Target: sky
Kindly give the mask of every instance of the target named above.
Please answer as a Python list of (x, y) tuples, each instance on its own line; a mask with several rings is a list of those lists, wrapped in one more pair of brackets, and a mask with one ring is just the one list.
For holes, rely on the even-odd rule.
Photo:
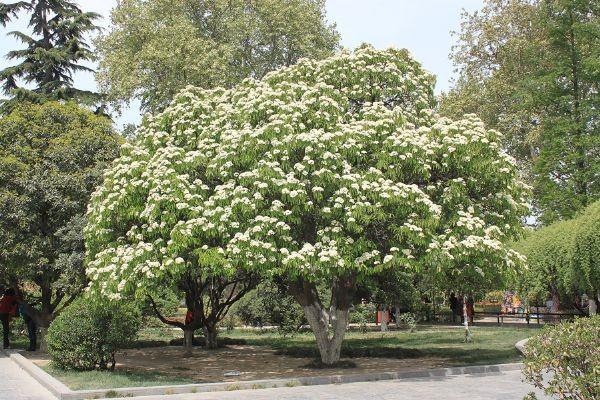
[[(474, 11), (482, 7), (483, 0), (326, 0), (326, 9), (328, 22), (335, 23), (341, 36), (341, 44), (351, 49), (365, 42), (373, 45), (377, 48), (395, 47), (408, 49), (415, 59), (422, 63), (427, 70), (437, 76), (436, 94), (450, 89), (453, 72), (452, 62), (448, 58), (454, 40), (450, 32), (459, 28), (461, 10)], [(78, 0), (83, 11), (95, 11), (105, 18), (98, 23), (103, 27), (108, 27), (110, 10), (115, 6), (117, 0)], [(6, 25), (0, 37), (0, 56), (13, 49), (21, 47), (20, 43), (5, 34), (13, 30), (26, 30), (26, 17)], [(122, 115), (115, 118), (116, 125), (120, 128), (127, 123), (138, 123), (141, 119), (138, 102), (133, 102), (129, 108), (124, 109)], [(97, 88), (93, 74), (89, 73), (76, 73), (74, 77), (76, 88), (93, 90)], [(1, 57), (0, 69), (4, 69), (12, 63)]]

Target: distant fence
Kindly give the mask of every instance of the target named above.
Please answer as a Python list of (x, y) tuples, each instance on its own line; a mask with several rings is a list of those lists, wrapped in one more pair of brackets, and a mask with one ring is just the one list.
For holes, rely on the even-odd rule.
[(571, 320), (577, 317), (587, 317), (587, 314), (575, 313), (560, 313), (538, 312), (527, 312), (511, 314), (499, 312), (475, 312), (474, 316), (491, 316), (497, 318), (497, 323), (500, 324), (504, 323), (504, 319), (516, 319), (525, 320), (529, 325), (531, 321), (533, 321), (538, 324), (545, 323), (556, 323), (565, 320)]

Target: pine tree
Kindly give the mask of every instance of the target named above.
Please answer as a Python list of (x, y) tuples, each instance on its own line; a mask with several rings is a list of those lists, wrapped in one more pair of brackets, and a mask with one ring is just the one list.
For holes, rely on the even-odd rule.
[(19, 63), (0, 71), (0, 80), (3, 92), (10, 97), (3, 101), (0, 110), (4, 114), (11, 111), (19, 101), (27, 101), (38, 103), (47, 100), (63, 100), (74, 99), (81, 103), (92, 104), (100, 100), (97, 93), (74, 88), (72, 74), (77, 71), (94, 71), (79, 62), (84, 61), (92, 61), (95, 57), (85, 39), (85, 34), (100, 29), (93, 23), (100, 15), (90, 12), (83, 12), (72, 0), (33, 0), (11, 3), (0, 3), (0, 23), (4, 27), (23, 10), (30, 14), (29, 26), (32, 32), (31, 36), (18, 30), (7, 33), (25, 44), (27, 48), (9, 51), (7, 58), (11, 60), (19, 60)]

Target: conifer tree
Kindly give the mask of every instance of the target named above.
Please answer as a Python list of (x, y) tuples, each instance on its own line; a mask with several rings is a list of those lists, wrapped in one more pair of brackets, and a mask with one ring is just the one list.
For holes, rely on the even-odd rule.
[(85, 39), (85, 35), (98, 29), (94, 22), (100, 16), (95, 13), (82, 11), (72, 0), (32, 0), (12, 3), (0, 3), (0, 25), (5, 26), (23, 11), (31, 15), (28, 26), (31, 30), (31, 34), (19, 31), (12, 31), (8, 33), (26, 45), (23, 49), (12, 50), (5, 56), (11, 60), (18, 60), (17, 64), (0, 71), (0, 80), (4, 94), (9, 96), (8, 100), (3, 101), (0, 110), (5, 114), (11, 111), (18, 102), (26, 101), (37, 103), (47, 100), (64, 100), (73, 99), (85, 104), (93, 104), (99, 100), (99, 94), (74, 88), (72, 74), (77, 71), (94, 71), (80, 62), (94, 60), (94, 55)]

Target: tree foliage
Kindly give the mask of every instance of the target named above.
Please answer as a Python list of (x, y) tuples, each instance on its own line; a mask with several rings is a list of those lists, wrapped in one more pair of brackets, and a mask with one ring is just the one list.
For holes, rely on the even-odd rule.
[(85, 287), (83, 231), (87, 203), (92, 192), (102, 180), (102, 171), (118, 154), (119, 136), (114, 132), (108, 119), (94, 114), (71, 103), (47, 102), (41, 105), (25, 104), (17, 107), (9, 114), (0, 118), (0, 270), (4, 279), (14, 284), (33, 282), (38, 290), (36, 294), (41, 305), (37, 319), (38, 326), (47, 327), (54, 313), (61, 304), (70, 300)]
[[(21, 60), (18, 64), (6, 68), (0, 72), (3, 92), (13, 98), (3, 101), (1, 109), (5, 114), (22, 101), (37, 102), (49, 100), (64, 100), (75, 99), (80, 102), (95, 103), (99, 98), (98, 94), (74, 88), (73, 84), (72, 73), (78, 71), (93, 71), (80, 62), (94, 60), (94, 55), (86, 41), (87, 34), (98, 29), (93, 23), (100, 15), (81, 11), (74, 1), (64, 0), (31, 0), (12, 3), (0, 3), (0, 23), (3, 27), (23, 10), (30, 14), (29, 26), (33, 35), (18, 31), (9, 32), (9, 34), (27, 46), (23, 49), (13, 50), (6, 55), (9, 60)], [(20, 85), (21, 80), (25, 85)]]
[(68, 307), (53, 321), (48, 332), (48, 353), (51, 358), (53, 365), (63, 369), (88, 370), (98, 369), (102, 370), (109, 369), (114, 370), (116, 361), (115, 356), (116, 352), (131, 344), (135, 339), (141, 324), (140, 312), (130, 304), (111, 304), (95, 301), (84, 297), (78, 299)]
[(592, 301), (598, 299), (600, 288), (600, 270), (597, 266), (600, 262), (600, 200), (590, 205), (574, 219), (557, 222), (532, 232), (523, 240), (518, 243), (513, 247), (527, 257), (527, 268), (521, 276), (520, 283), (521, 291), (527, 293), (531, 299), (543, 301), (549, 293), (573, 296), (586, 293)]
[(281, 334), (292, 334), (298, 331), (301, 326), (306, 323), (302, 310), (291, 296), (283, 291), (271, 282), (267, 281), (262, 283), (236, 303), (234, 312), (245, 325), (262, 327), (268, 325), (276, 326)]
[(337, 46), (339, 38), (333, 26), (326, 23), (323, 0), (219, 0), (203, 1), (181, 0), (126, 0), (120, 2), (111, 14), (112, 27), (97, 43), (101, 56), (98, 78), (103, 91), (107, 93), (109, 99), (116, 103), (128, 102), (134, 98), (141, 99), (143, 109), (149, 112), (164, 109), (176, 93), (188, 85), (210, 88), (220, 86), (231, 87), (247, 77), (259, 78), (278, 67), (294, 64), (300, 57), (322, 58), (330, 55)]
[[(503, 246), (503, 241), (519, 232), (525, 193), (512, 160), (499, 148), (500, 133), (487, 129), (472, 115), (455, 122), (432, 114), (434, 80), (403, 50), (377, 51), (367, 45), (353, 53), (345, 52), (321, 61), (305, 60), (267, 75), (261, 80), (245, 80), (234, 89), (205, 90), (191, 87), (179, 94), (165, 112), (149, 119), (140, 127), (135, 143), (124, 145), (121, 157), (107, 173), (105, 182), (92, 197), (86, 239), (89, 260), (88, 273), (96, 290), (117, 299), (125, 291), (152, 286), (164, 276), (202, 270), (225, 277), (241, 271), (283, 279), (303, 309), (315, 333), (324, 363), (337, 362), (356, 282), (373, 273), (390, 268), (419, 268), (428, 264), (430, 273), (446, 272), (457, 278), (469, 276), (476, 285), (510, 267), (516, 255)], [(333, 295), (326, 310), (316, 289), (319, 281), (326, 281)], [(330, 321), (336, 333), (328, 335)]]
[(533, 185), (536, 210), (542, 223), (570, 217), (600, 196), (600, 183), (597, 178), (600, 170), (600, 132), (596, 116), (599, 105), (598, 84), (600, 80), (600, 8), (594, 0), (488, 0), (481, 11), (464, 15), (452, 56), (459, 73), (455, 88), (442, 99), (441, 112), (454, 118), (468, 112), (477, 113), (487, 125), (507, 134), (503, 144), (520, 163)]

